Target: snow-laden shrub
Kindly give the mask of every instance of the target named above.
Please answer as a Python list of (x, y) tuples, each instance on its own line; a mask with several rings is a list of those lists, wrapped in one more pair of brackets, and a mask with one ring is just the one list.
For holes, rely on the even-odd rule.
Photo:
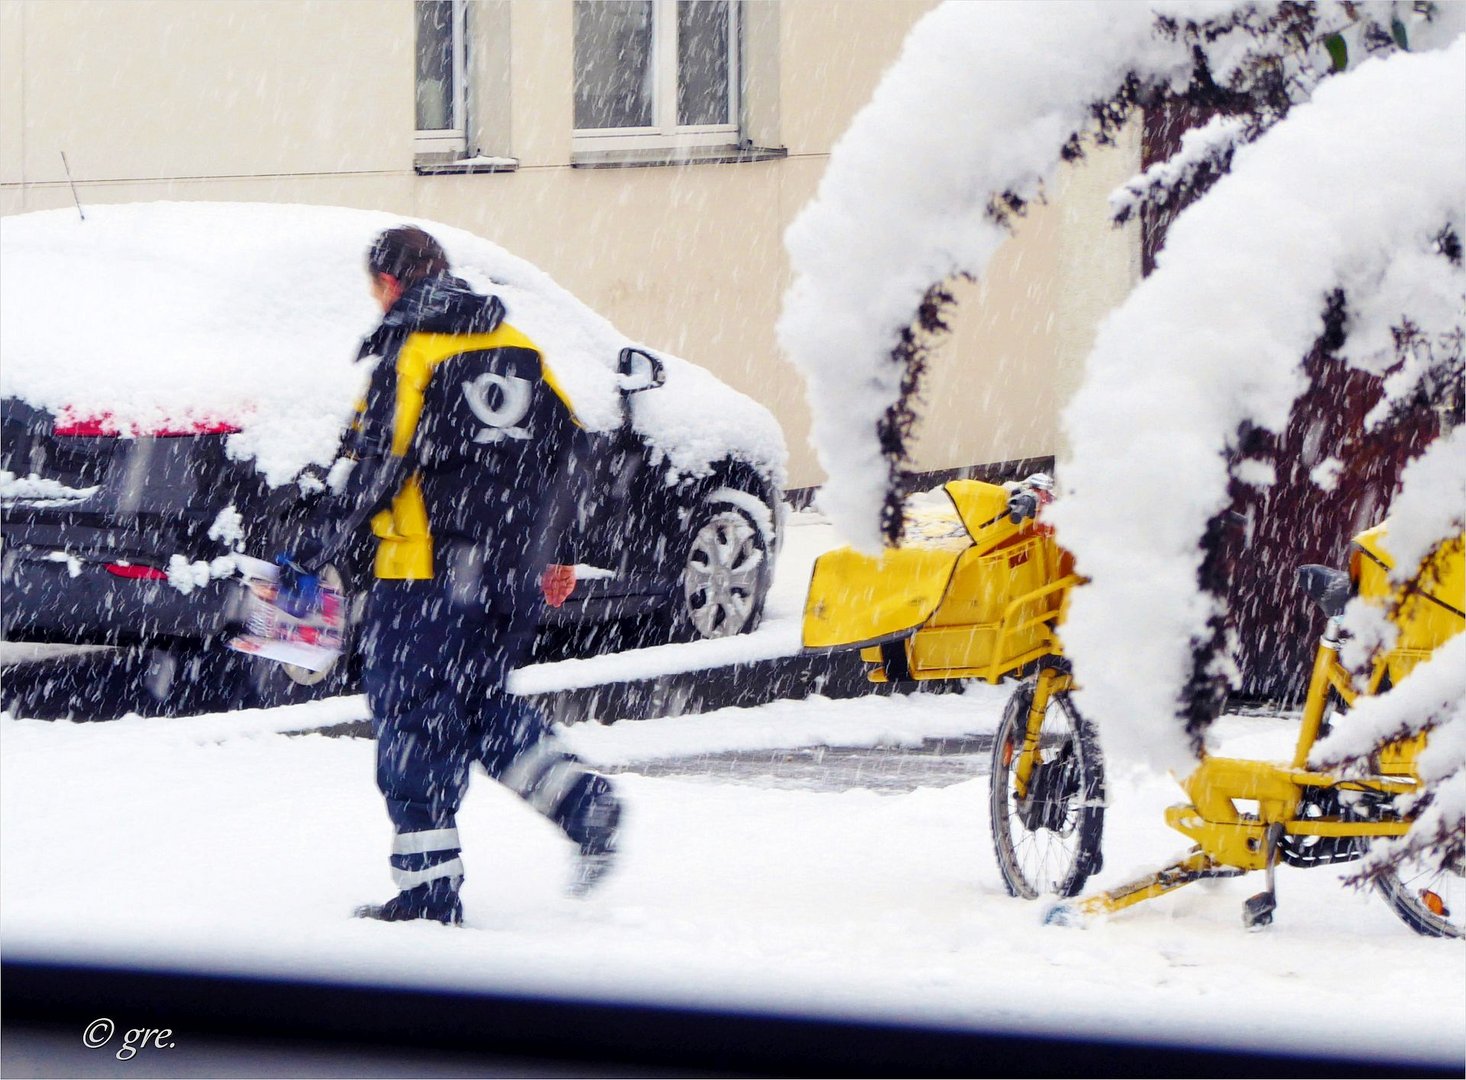
[[(786, 234), (794, 272), (778, 329), (783, 347), (807, 377), (815, 443), (829, 478), (822, 501), (844, 533), (869, 550), (899, 536), (922, 355), (920, 332), (938, 329), (941, 284), (955, 276), (981, 278), (1015, 217), (1090, 140), (1106, 143), (1143, 108), (1182, 104), (1216, 118), (1184, 139), (1179, 154), (1131, 181), (1111, 200), (1118, 221), (1147, 209), (1191, 203), (1174, 221), (1156, 270), (1102, 325), (1081, 386), (1063, 418), (1073, 458), (1063, 464), (1055, 520), (1091, 584), (1076, 592), (1063, 636), (1106, 744), (1183, 771), (1201, 748), (1228, 672), (1222, 602), (1209, 587), (1219, 532), (1243, 430), (1280, 431), (1309, 380), (1301, 360), (1310, 353), (1384, 377), (1385, 398), (1366, 423), (1379, 428), (1425, 407), (1459, 414), (1466, 299), (1461, 248), (1466, 216), (1466, 4), (1219, 2), (942, 4), (914, 27), (898, 60), (836, 148), (818, 192)], [(1463, 528), (1465, 455), (1457, 438), (1428, 454), (1431, 494), (1401, 496), (1392, 509), (1392, 532), (1402, 565)], [(1435, 727), (1429, 782), (1459, 776), (1465, 756), (1458, 709), (1420, 718)], [(1442, 800), (1422, 827), (1458, 840), (1466, 829), (1460, 800)]]

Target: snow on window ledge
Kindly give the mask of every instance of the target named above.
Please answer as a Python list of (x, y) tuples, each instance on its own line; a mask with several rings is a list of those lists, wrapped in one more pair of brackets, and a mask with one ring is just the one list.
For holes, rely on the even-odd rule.
[(788, 156), (788, 148), (733, 145), (703, 146), (624, 148), (601, 150), (577, 150), (572, 152), (570, 164), (574, 168), (616, 168), (700, 164), (733, 164), (782, 159)]
[(414, 171), (419, 175), (447, 175), (514, 172), (519, 169), (519, 158), (479, 155), (467, 157), (451, 153), (418, 153), (414, 160)]

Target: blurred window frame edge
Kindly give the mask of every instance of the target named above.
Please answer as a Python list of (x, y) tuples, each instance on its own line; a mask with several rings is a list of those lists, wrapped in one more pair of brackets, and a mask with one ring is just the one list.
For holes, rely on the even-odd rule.
[[(463, 157), (468, 153), (468, 87), (469, 73), (467, 0), (414, 0), (414, 53), (415, 59), (422, 43), (415, 37), (426, 5), (450, 4), (451, 8), (449, 29), (451, 54), (451, 84), (448, 99), (449, 114), (447, 127), (426, 129), (416, 128), (414, 136), (414, 155), (431, 161)], [(421, 78), (415, 60), (414, 75), (415, 92), (420, 98), (422, 93)], [(416, 100), (414, 106), (414, 124), (417, 122)]]
[[(351, 983), (309, 976), (117, 965), (19, 956), (12, 949), (0, 961), (0, 983), (5, 987), (4, 1075), (122, 1075), (92, 1056), (98, 1048), (76, 1036), (123, 1003), (137, 1016), (165, 1019), (179, 1035), (180, 1065), (138, 1075), (412, 1075), (395, 1070), (427, 1063), (438, 1076), (679, 1076), (694, 1075), (1132, 1076), (1459, 1077), (1456, 1066), (1419, 1057), (1388, 1059), (1335, 1046), (1333, 1055), (1293, 1049), (1166, 1039), (1154, 1031), (1147, 1040), (1073, 1030), (962, 1027), (934, 1021), (665, 1001), (611, 1001), (544, 990), (537, 994), (456, 986), (418, 987), (383, 981)], [(203, 1061), (215, 1067), (208, 1073), (188, 1070)]]
[[(573, 129), (572, 134), (572, 162), (587, 156), (628, 151), (685, 151), (698, 148), (739, 149), (744, 131), (744, 13), (742, 0), (727, 0), (728, 6), (728, 124), (678, 125), (677, 118), (679, 80), (678, 61), (678, 0), (651, 0), (653, 25), (653, 125), (631, 129)], [(575, 0), (575, 4), (604, 3), (608, 0)]]

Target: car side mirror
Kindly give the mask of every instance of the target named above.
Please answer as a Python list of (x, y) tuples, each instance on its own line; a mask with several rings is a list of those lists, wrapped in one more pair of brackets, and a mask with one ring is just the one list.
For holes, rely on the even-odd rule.
[(622, 392), (628, 394), (658, 387), (664, 384), (666, 377), (664, 366), (658, 358), (643, 349), (631, 347), (626, 347), (620, 351), (618, 363), (619, 383)]

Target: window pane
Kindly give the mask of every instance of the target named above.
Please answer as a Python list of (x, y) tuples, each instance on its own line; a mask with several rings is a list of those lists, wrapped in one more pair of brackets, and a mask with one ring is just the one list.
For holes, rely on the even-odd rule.
[(648, 127), (653, 125), (653, 4), (648, 0), (576, 0), (574, 7), (574, 122), (577, 129)]
[(678, 0), (678, 55), (677, 122), (680, 126), (722, 124), (732, 123), (729, 87), (729, 29), (730, 7), (728, 0)]
[(453, 0), (417, 0), (416, 65), (416, 125), (418, 130), (440, 130), (454, 128), (453, 48)]

